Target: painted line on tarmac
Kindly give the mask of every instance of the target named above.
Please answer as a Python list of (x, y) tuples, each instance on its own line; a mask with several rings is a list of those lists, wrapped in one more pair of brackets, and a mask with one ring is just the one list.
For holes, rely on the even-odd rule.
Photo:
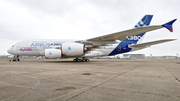
[(180, 80), (169, 70), (166, 66), (162, 65), (164, 67), (175, 79), (176, 80), (179, 82), (180, 82)]
[[(67, 101), (72, 99), (88, 91), (101, 85), (116, 78), (124, 74), (128, 73), (128, 72), (137, 68), (141, 66), (142, 64), (139, 65), (134, 67), (128, 70), (113, 77), (104, 81), (100, 82), (90, 86), (91, 87), (87, 87), (80, 89), (76, 90), (73, 92), (67, 93), (69, 94), (62, 95), (58, 97), (56, 97), (52, 99), (51, 99), (47, 101), (52, 101), (65, 96), (78, 92), (81, 92), (73, 96), (66, 100)], [(84, 89), (88, 89), (82, 92), (79, 91), (82, 91)]]

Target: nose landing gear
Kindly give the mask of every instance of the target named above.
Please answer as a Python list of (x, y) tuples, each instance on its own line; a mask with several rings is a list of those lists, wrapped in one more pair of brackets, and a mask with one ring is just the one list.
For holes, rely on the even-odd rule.
[(14, 57), (10, 60), (8, 61), (20, 61), (19, 56), (20, 55), (14, 55)]

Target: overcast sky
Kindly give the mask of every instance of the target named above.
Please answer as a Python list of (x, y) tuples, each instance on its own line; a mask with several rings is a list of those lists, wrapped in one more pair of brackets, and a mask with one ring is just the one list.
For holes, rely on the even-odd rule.
[(104, 35), (133, 28), (138, 21), (146, 14), (150, 14), (154, 15), (150, 25), (160, 25), (165, 23), (173, 19), (178, 19), (173, 26), (175, 32), (171, 33), (165, 28), (146, 33), (145, 37), (143, 42), (147, 42), (162, 39), (178, 39), (178, 40), (157, 45), (138, 51), (129, 53), (134, 53), (150, 55), (150, 54), (157, 55), (176, 55), (176, 53), (180, 53), (180, 12), (179, 14), (180, 6), (180, 0), (0, 0), (0, 55), (4, 54), (8, 54), (7, 49), (17, 42), (28, 39), (80, 39), (82, 40)]

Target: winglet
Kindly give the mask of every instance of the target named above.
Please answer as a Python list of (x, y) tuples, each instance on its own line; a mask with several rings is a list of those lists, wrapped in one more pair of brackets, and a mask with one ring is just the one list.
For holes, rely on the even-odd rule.
[(173, 32), (172, 24), (178, 19), (175, 19), (171, 21), (162, 25), (162, 26), (166, 28), (171, 32)]

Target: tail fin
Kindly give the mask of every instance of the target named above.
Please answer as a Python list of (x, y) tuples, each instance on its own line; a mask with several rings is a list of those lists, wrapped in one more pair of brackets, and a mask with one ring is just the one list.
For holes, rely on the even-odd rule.
[(145, 26), (149, 26), (150, 23), (153, 16), (154, 15), (145, 15), (135, 26), (135, 28)]
[[(145, 15), (135, 26), (135, 28), (146, 26), (150, 26), (149, 25), (152, 19), (153, 15)], [(127, 41), (128, 40), (132, 41), (132, 43), (137, 44), (137, 43), (141, 43), (144, 37), (144, 34), (146, 33), (141, 33), (143, 34), (139, 34), (134, 36), (127, 37)]]

